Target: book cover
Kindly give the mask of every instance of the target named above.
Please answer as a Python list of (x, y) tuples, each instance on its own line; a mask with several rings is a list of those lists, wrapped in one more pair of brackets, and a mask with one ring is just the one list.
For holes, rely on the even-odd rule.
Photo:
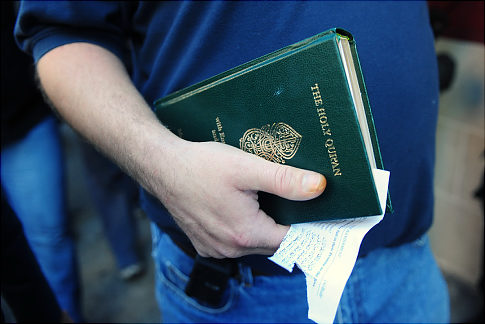
[(259, 200), (261, 208), (278, 223), (285, 224), (379, 215), (381, 211), (372, 173), (372, 169), (366, 149), (338, 45), (339, 38), (345, 37), (349, 42), (365, 111), (368, 134), (372, 141), (372, 157), (377, 168), (383, 168), (369, 103), (354, 41), (350, 33), (340, 29), (332, 29), (249, 62), (160, 99), (154, 103), (156, 115), (172, 132), (189, 141), (215, 141), (231, 145), (274, 162), (316, 171), (326, 176), (328, 185), (322, 195), (309, 201), (292, 201), (259, 191)]

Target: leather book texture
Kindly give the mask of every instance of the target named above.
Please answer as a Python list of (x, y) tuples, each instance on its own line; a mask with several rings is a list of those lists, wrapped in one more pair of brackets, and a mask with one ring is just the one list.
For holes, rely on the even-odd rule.
[(365, 110), (365, 114), (373, 149), (371, 153), (374, 157), (377, 169), (383, 167), (369, 103), (354, 41), (350, 33), (340, 29), (332, 29), (249, 62), (155, 101), (154, 110), (161, 122), (177, 135), (189, 141), (215, 141), (231, 145), (274, 162), (316, 171), (326, 176), (327, 186), (322, 195), (310, 201), (292, 201), (259, 191), (260, 207), (279, 224), (288, 224), (378, 215), (382, 214), (365, 145), (338, 45), (339, 38), (345, 37), (349, 43)]

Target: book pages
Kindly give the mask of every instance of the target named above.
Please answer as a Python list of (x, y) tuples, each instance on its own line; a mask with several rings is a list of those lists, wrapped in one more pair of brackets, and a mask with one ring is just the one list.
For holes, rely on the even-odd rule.
[(383, 215), (331, 221), (296, 224), (292, 225), (277, 251), (269, 259), (291, 272), (295, 264), (302, 270), (306, 277), (308, 305), (309, 303), (308, 318), (318, 323), (333, 323), (343, 290), (355, 264), (361, 243), (366, 233), (383, 219), (386, 206), (386, 200), (390, 172), (374, 168), (373, 173)]

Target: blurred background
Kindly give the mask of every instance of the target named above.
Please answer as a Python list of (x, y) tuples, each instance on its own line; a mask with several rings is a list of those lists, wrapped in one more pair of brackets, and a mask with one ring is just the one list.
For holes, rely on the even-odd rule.
[(147, 323), (160, 322), (160, 312), (155, 300), (153, 262), (150, 254), (151, 250), (151, 238), (149, 221), (140, 210), (135, 210), (134, 215), (138, 240), (138, 249), (144, 262), (146, 271), (136, 277), (126, 281), (120, 277), (116, 262), (103, 229), (102, 222), (87, 190), (86, 175), (87, 171), (82, 159), (82, 139), (64, 123), (61, 127), (61, 135), (66, 156), (67, 188), (67, 197), (69, 213), (73, 220), (73, 227), (78, 255), (80, 270), (83, 311), (86, 321), (97, 323), (107, 322), (122, 323)]
[[(471, 2), (429, 2), (431, 20), (436, 39), (436, 50), (439, 62), (441, 96), (437, 135), (435, 186), (435, 221), (430, 232), (430, 236), (434, 252), (447, 281), (451, 299), (451, 319), (453, 323), (466, 323), (483, 322), (483, 241), (484, 224), (483, 193), (485, 145), (484, 74), (485, 52), (483, 34), (483, 1)], [(140, 209), (136, 208), (132, 210), (136, 232), (137, 249), (144, 271), (123, 274), (113, 253), (112, 244), (107, 236), (103, 219), (90, 191), (89, 176), (91, 172), (86, 167), (83, 141), (65, 124), (60, 124), (60, 131), (66, 166), (66, 186), (68, 215), (71, 220), (80, 271), (83, 313), (87, 322), (159, 322), (160, 316), (154, 294), (153, 263), (150, 254), (151, 245), (149, 222)]]
[(435, 218), (430, 233), (431, 244), (438, 262), (447, 279), (451, 300), (451, 319), (453, 323), (483, 323), (483, 284), (484, 212), (483, 208), (484, 154), (485, 147), (484, 126), (485, 121), (484, 108), (484, 22), (483, 17), (484, 1), (469, 2), (439, 1), (429, 3), (431, 20), (435, 35), (440, 75), (440, 86), (441, 90), (436, 145), (435, 194)]

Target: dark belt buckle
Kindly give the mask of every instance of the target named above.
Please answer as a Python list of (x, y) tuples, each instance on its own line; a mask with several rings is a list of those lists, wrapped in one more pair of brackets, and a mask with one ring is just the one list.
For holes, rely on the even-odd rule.
[(224, 259), (204, 258), (198, 255), (195, 257), (194, 265), (189, 280), (185, 289), (185, 293), (189, 296), (197, 300), (201, 303), (213, 307), (217, 307), (221, 305), (223, 296), (228, 284), (229, 279), (234, 273), (234, 261), (230, 259)]

